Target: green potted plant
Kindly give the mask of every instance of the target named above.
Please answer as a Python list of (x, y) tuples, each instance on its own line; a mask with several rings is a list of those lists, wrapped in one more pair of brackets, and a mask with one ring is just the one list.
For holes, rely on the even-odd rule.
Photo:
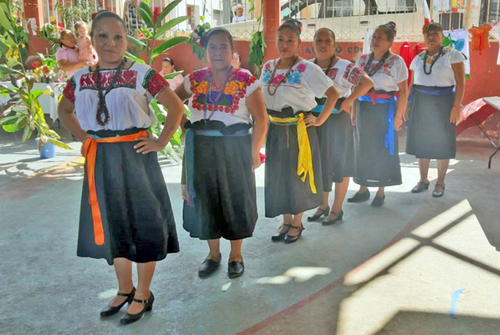
[[(0, 93), (9, 98), (8, 101), (0, 106), (0, 124), (5, 131), (12, 132), (23, 131), (22, 141), (27, 141), (36, 130), (38, 137), (38, 147), (42, 156), (53, 151), (52, 145), (67, 149), (71, 149), (69, 146), (60, 141), (60, 137), (55, 131), (51, 130), (45, 119), (44, 113), (38, 100), (42, 94), (54, 94), (49, 86), (46, 90), (38, 89), (34, 89), (35, 79), (32, 75), (29, 75), (22, 60), (19, 47), (26, 38), (27, 33), (16, 24), (16, 19), (11, 12), (10, 2), (7, 0), (0, 0), (0, 57), (6, 61), (0, 65), (0, 73), (9, 78), (13, 87), (8, 87), (4, 85), (0, 85)], [(49, 148), (43, 147), (47, 144)]]

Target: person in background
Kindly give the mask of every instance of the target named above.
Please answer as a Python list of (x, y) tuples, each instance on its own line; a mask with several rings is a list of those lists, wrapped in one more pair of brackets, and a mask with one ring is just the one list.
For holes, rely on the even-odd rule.
[[(162, 62), (162, 70), (160, 71), (160, 75), (165, 76), (172, 73), (176, 71), (174, 67), (174, 62), (171, 58), (167, 57), (165, 57)], [(184, 78), (180, 73), (173, 78), (171, 79), (166, 79), (169, 84), (171, 89), (174, 90), (180, 85), (184, 82)]]
[(92, 65), (96, 63), (98, 58), (95, 50), (88, 34), (88, 24), (82, 21), (80, 21), (75, 24), (75, 31), (78, 37), (77, 41), (78, 45), (79, 61), (85, 61)]
[(244, 14), (244, 9), (242, 5), (240, 4), (239, 3), (236, 7), (236, 14), (232, 19), (232, 23), (242, 22), (246, 21), (246, 18)]
[(460, 115), (465, 88), (465, 70), (464, 63), (465, 59), (462, 53), (450, 46), (446, 47), (442, 46), (444, 36), (442, 27), (439, 23), (431, 22), (423, 30), (425, 42), (428, 48), (414, 59), (410, 66), (414, 74), (412, 88), (412, 100), (410, 106), (406, 152), (411, 155), (415, 155), (418, 159), (420, 174), (420, 182), (412, 189), (412, 193), (419, 193), (428, 189), (429, 185), (428, 174), (430, 159), (437, 159), (438, 176), (432, 196), (441, 197), (446, 189), (444, 181), (448, 167), (450, 158), (454, 158), (456, 153), (456, 142), (455, 127)]
[(60, 69), (65, 72), (67, 79), (71, 79), (74, 74), (80, 69), (90, 65), (87, 61), (79, 60), (79, 53), (77, 47), (77, 41), (72, 31), (68, 30), (63, 30), (60, 34), (60, 49), (56, 53), (56, 60)]
[(231, 64), (233, 67), (233, 68), (237, 69), (241, 68), (241, 58), (238, 52), (233, 52), (232, 57)]

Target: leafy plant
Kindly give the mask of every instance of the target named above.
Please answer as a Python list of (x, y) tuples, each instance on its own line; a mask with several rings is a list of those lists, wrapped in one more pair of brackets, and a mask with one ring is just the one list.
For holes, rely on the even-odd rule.
[(53, 94), (49, 86), (45, 91), (38, 89), (34, 89), (35, 80), (32, 76), (28, 75), (21, 57), (19, 53), (8, 53), (12, 50), (17, 50), (18, 46), (24, 41), (24, 35), (18, 33), (16, 19), (11, 13), (11, 5), (9, 0), (0, 0), (0, 25), (2, 28), (2, 33), (0, 43), (0, 55), (6, 60), (6, 64), (0, 64), (0, 72), (10, 78), (13, 88), (9, 88), (5, 86), (0, 86), (0, 95), (9, 96), (9, 100), (0, 106), (0, 111), (4, 117), (0, 119), (0, 124), (5, 131), (11, 132), (15, 132), (23, 129), (23, 141), (28, 140), (36, 129), (39, 137), (39, 151), (45, 143), (49, 142), (57, 146), (67, 149), (72, 149), (59, 140), (60, 136), (48, 126), (42, 109), (38, 99), (43, 94)]
[[(62, 14), (63, 23), (65, 27), (74, 27), (75, 23), (79, 21), (83, 21), (87, 22), (91, 21), (92, 15), (96, 10), (95, 6), (93, 1), (87, 0), (74, 0), (71, 6), (64, 5), (56, 2), (55, 6), (58, 12)], [(101, 8), (97, 8), (98, 12)]]
[[(257, 30), (253, 31), (250, 38), (250, 48), (248, 61), (250, 70), (252, 70), (256, 77), (259, 77), (262, 64), (264, 60), (264, 53), (267, 46), (265, 42), (264, 33), (260, 29), (262, 21), (262, 13), (257, 19), (258, 25)], [(255, 11), (255, 6), (252, 0), (247, 0), (252, 3), (252, 7), (250, 9), (251, 13)], [(263, 0), (261, 0), (261, 8), (263, 8)]]
[(59, 35), (62, 29), (62, 27), (50, 24), (51, 23), (47, 23), (39, 30), (38, 35), (38, 37), (49, 42), (51, 46), (51, 54), (55, 54), (56, 52), (59, 48)]
[(188, 42), (188, 44), (192, 46), (192, 51), (194, 55), (195, 53), (199, 60), (205, 60), (205, 52), (203, 42), (204, 35), (211, 29), (209, 22), (205, 22), (205, 23), (197, 25), (193, 32), (190, 35)]

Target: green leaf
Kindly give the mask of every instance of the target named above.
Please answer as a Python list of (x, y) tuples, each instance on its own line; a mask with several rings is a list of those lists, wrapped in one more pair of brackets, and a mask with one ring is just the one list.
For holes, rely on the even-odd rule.
[(19, 75), (23, 75), (23, 73), (21, 72), (8, 67), (7, 65), (3, 64), (1, 64), (0, 67), (0, 73), (9, 74)]
[(9, 11), (6, 5), (4, 4), (0, 4), (1, 9), (0, 12), (0, 27), (2, 27), (7, 31), (12, 31), (13, 28), (12, 23), (8, 17), (7, 17), (6, 13), (9, 13)]
[(183, 22), (189, 19), (189, 16), (180, 16), (182, 17), (175, 18), (171, 20), (170, 20), (163, 25), (157, 30), (155, 35), (154, 36), (155, 39), (159, 38), (161, 36), (169, 30), (178, 24)]
[(136, 62), (144, 64), (145, 62), (141, 58), (137, 57), (132, 54), (128, 52), (126, 52), (125, 56), (130, 59)]
[(174, 78), (178, 76), (179, 75), (180, 75), (185, 71), (181, 70), (183, 71), (179, 71), (168, 74), (163, 76), (165, 78), (163, 79), (169, 80)]
[(24, 129), (22, 140), (23, 141), (25, 141), (30, 138), (33, 132), (33, 131), (30, 126), (25, 126)]
[(152, 17), (153, 16), (151, 10), (147, 4), (143, 2), (142, 1), (139, 5), (139, 11), (143, 20), (149, 28), (154, 28)]
[(179, 44), (186, 42), (189, 38), (184, 36), (180, 36), (178, 37), (174, 37), (166, 41), (153, 50), (151, 57), (153, 59), (157, 57), (159, 55), (163, 53), (170, 48), (171, 48)]
[(71, 147), (59, 140), (51, 138), (49, 138), (48, 141), (52, 144), (58, 147), (69, 150), (74, 150)]
[(4, 130), (4, 131), (12, 133), (15, 132), (19, 131), (22, 128), (17, 124), (3, 124), (2, 127)]
[(143, 42), (131, 36), (127, 36), (127, 40), (135, 47), (142, 48), (143, 50), (147, 48), (147, 45)]
[(163, 20), (178, 4), (182, 2), (182, 0), (176, 0), (172, 2), (164, 8), (158, 17), (156, 24), (158, 28), (158, 26)]

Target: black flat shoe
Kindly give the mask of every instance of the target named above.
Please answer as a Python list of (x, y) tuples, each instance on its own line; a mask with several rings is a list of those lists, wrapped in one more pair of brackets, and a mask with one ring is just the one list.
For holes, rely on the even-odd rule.
[(370, 196), (370, 193), (368, 189), (367, 191), (366, 191), (362, 193), (357, 192), (352, 198), (348, 198), (347, 202), (348, 201), (350, 203), (354, 203), (363, 202), (369, 200)]
[[(330, 212), (330, 208), (328, 205), (327, 208), (323, 210), (320, 208), (318, 208), (316, 213), (316, 214), (312, 215), (307, 218), (307, 221), (310, 222), (316, 221), (322, 217), (324, 215), (325, 217), (328, 216), (329, 210)], [(317, 214), (319, 212), (321, 213)]]
[(131, 293), (127, 294), (119, 292), (118, 291), (117, 296), (122, 296), (127, 298), (124, 302), (117, 306), (109, 306), (109, 305), (100, 312), (101, 317), (106, 317), (111, 316), (119, 312), (122, 307), (126, 304), (129, 303), (129, 305), (132, 301), (136, 290), (135, 286), (131, 292)]
[(330, 213), (333, 214), (337, 217), (334, 218), (336, 219), (330, 220), (327, 218), (322, 222), (322, 225), (325, 226), (331, 225), (338, 221), (341, 221), (343, 217), (343, 210), (338, 213), (332, 212)]
[(142, 303), (144, 306), (143, 310), (140, 313), (136, 314), (129, 314), (128, 312), (124, 315), (120, 321), (121, 324), (126, 325), (137, 321), (147, 312), (151, 311), (153, 307), (154, 297), (153, 293), (151, 292), (149, 299), (145, 300), (133, 299), (133, 301), (138, 303)]
[(419, 181), (415, 187), (411, 190), (411, 193), (418, 193), (422, 192), (426, 190), (428, 190), (429, 186), (429, 181), (428, 183), (424, 183), (420, 181)]
[(237, 261), (232, 261), (228, 263), (228, 277), (232, 279), (239, 277), (244, 274), (244, 266), (243, 259), (241, 262)]
[[(281, 226), (285, 227), (289, 227), (289, 228), (287, 231), (282, 233), (278, 233), (277, 235), (273, 235), (271, 238), (273, 242), (277, 242), (282, 241), (284, 240), (286, 235), (287, 235), (289, 229), (292, 227), (291, 224), (284, 224)], [(280, 228), (281, 230), (281, 227)]]
[[(432, 196), (436, 198), (443, 196), (445, 191), (445, 184), (436, 184), (434, 189), (432, 193)], [(437, 190), (438, 187), (442, 188), (440, 189), (442, 190)]]
[(291, 236), (287, 233), (284, 240), (285, 244), (290, 244), (295, 242), (301, 237), (303, 229), (304, 231), (305, 229), (302, 224), (302, 226), (299, 227), (291, 226), (290, 229), (297, 229), (299, 230), (299, 234), (294, 236)]
[(221, 260), (221, 254), (219, 254), (219, 260), (205, 259), (205, 260), (200, 267), (198, 271), (198, 273), (199, 277), (203, 279), (208, 277), (212, 275), (219, 267)]
[(371, 204), (372, 207), (381, 207), (383, 205), (385, 197), (385, 195), (382, 197), (380, 197), (376, 196), (373, 200)]

